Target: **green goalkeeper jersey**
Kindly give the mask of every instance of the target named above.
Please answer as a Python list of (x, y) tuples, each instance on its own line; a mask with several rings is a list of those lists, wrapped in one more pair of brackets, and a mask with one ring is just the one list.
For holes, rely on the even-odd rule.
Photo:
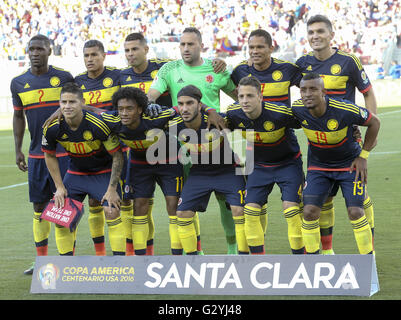
[(236, 86), (231, 79), (228, 71), (217, 73), (213, 72), (212, 60), (203, 58), (204, 63), (199, 66), (189, 66), (184, 63), (183, 60), (177, 60), (169, 62), (162, 66), (159, 71), (151, 86), (151, 88), (155, 89), (161, 93), (169, 91), (171, 96), (173, 105), (177, 107), (177, 93), (184, 87), (191, 84), (199, 88), (202, 93), (202, 97), (201, 101), (206, 105), (220, 111), (220, 90), (222, 90), (228, 94), (235, 90)]

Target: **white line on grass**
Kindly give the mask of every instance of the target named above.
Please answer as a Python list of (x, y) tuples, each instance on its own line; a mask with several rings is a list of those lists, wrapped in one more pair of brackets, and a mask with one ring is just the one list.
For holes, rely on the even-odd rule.
[(16, 184), (3, 187), (0, 187), (0, 191), (3, 190), (5, 190), (21, 186), (26, 185), (29, 183), (27, 182), (23, 182), (25, 183)]
[(401, 110), (398, 110), (394, 111), (386, 112), (378, 114), (379, 117), (383, 116), (388, 115), (396, 114), (401, 112)]
[(401, 151), (390, 151), (386, 152), (372, 152), (373, 155), (383, 155), (392, 154), (396, 154), (401, 153)]

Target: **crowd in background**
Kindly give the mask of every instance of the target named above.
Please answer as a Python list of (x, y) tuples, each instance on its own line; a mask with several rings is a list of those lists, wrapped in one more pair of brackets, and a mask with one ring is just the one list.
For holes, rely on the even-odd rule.
[(60, 56), (78, 56), (82, 49), (83, 43), (89, 39), (98, 39), (104, 43), (109, 55), (122, 50), (122, 44), (126, 35), (132, 32), (142, 32), (151, 46), (161, 42), (177, 42), (184, 27), (195, 26), (202, 32), (207, 56), (244, 54), (246, 50), (246, 39), (252, 30), (262, 28), (270, 32), (273, 37), (276, 50), (287, 53), (287, 60), (294, 59), (310, 50), (306, 37), (306, 21), (310, 16), (318, 13), (327, 15), (334, 25), (335, 37), (333, 45), (345, 51), (354, 53), (366, 63), (379, 63), (384, 49), (397, 37), (401, 41), (401, 3), (397, 0), (364, 0), (360, 1), (346, 0), (331, 1), (309, 0), (206, 0), (199, 1), (189, 0), (150, 0), (146, 1), (130, 0), (3, 0), (0, 4), (0, 59), (19, 60), (25, 59), (25, 48), (28, 41), (34, 34), (43, 34), (51, 38), (54, 54)]

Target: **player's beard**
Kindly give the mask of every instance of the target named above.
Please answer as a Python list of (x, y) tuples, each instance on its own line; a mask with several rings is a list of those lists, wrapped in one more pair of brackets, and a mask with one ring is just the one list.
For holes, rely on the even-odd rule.
[(195, 118), (197, 118), (199, 114), (198, 110), (197, 112), (196, 110), (195, 112), (191, 118), (189, 119), (191, 120), (185, 120), (183, 117), (183, 121), (187, 123), (189, 123), (195, 120)]

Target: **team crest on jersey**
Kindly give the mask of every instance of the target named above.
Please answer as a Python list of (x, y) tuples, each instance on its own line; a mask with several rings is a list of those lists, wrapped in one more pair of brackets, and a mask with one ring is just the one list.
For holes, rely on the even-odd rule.
[(267, 131), (273, 131), (275, 127), (274, 123), (270, 121), (265, 121), (263, 125), (264, 129)]
[(363, 69), (361, 72), (361, 77), (364, 83), (364, 84), (368, 83), (369, 80), (367, 75)]
[(330, 70), (333, 75), (337, 75), (341, 73), (341, 66), (339, 64), (335, 64), (331, 66)]
[(213, 75), (210, 74), (205, 77), (206, 82), (211, 83), (215, 80), (214, 79)]
[(158, 72), (158, 70), (153, 70), (155, 71), (152, 71), (150, 75), (152, 79), (155, 79)]
[(278, 70), (277, 70), (273, 72), (272, 75), (272, 79), (276, 81), (278, 81), (282, 80), (283, 76), (282, 72)]
[(92, 131), (87, 130), (83, 132), (83, 138), (87, 141), (93, 140), (93, 136), (91, 132)]
[(113, 85), (113, 81), (110, 77), (106, 77), (103, 81), (103, 86), (105, 87), (109, 87)]
[(362, 118), (366, 120), (368, 117), (368, 112), (364, 109), (361, 108), (360, 110), (360, 114)]
[(335, 119), (329, 119), (327, 122), (327, 128), (332, 131), (336, 130), (337, 128), (338, 130), (338, 121)]
[(61, 81), (60, 80), (57, 76), (55, 76), (51, 78), (50, 81), (51, 86), (56, 87), (58, 87), (59, 86)]
[(45, 146), (49, 145), (48, 144), (46, 137), (43, 135), (42, 136), (42, 140), (41, 144)]

